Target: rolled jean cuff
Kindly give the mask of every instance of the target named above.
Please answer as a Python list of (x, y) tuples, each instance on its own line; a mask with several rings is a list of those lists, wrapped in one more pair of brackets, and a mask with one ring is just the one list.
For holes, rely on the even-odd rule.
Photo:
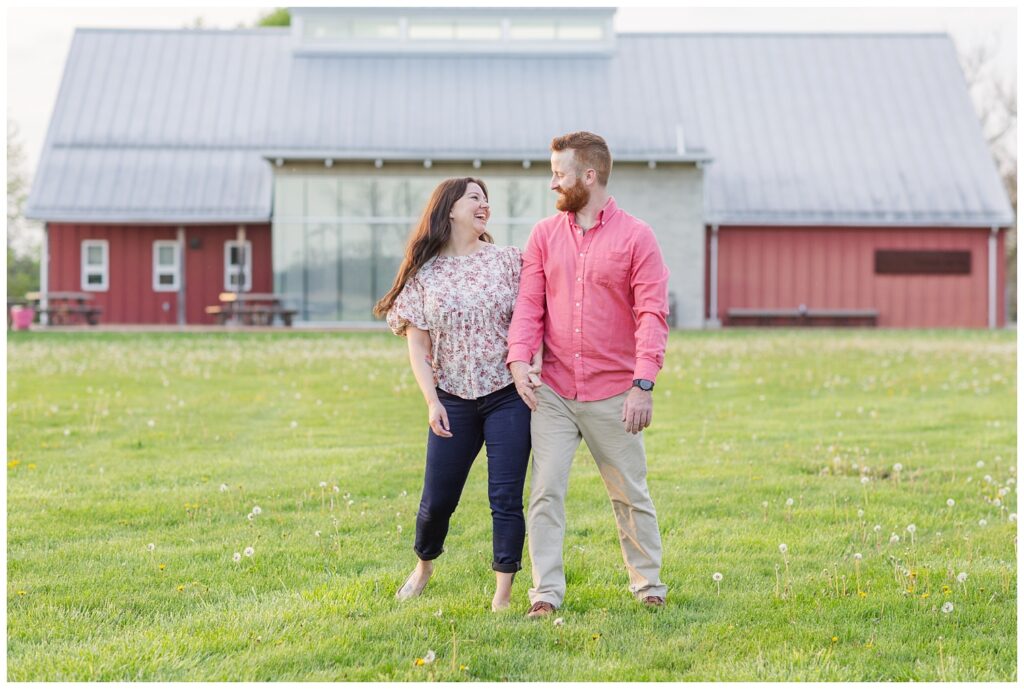
[(506, 573), (515, 573), (522, 569), (521, 562), (509, 563), (502, 563), (494, 562), (492, 565), (492, 570), (497, 572)]
[(444, 552), (443, 548), (435, 553), (429, 554), (425, 554), (420, 551), (414, 547), (413, 549), (415, 553), (420, 560), (427, 561), (431, 561), (438, 558)]

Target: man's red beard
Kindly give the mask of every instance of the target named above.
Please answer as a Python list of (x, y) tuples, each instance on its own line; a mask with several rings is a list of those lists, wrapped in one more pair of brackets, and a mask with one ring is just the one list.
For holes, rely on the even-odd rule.
[(566, 189), (559, 187), (558, 192), (558, 197), (556, 201), (556, 208), (560, 211), (577, 212), (586, 206), (590, 199), (590, 193), (581, 180), (577, 179), (576, 185)]

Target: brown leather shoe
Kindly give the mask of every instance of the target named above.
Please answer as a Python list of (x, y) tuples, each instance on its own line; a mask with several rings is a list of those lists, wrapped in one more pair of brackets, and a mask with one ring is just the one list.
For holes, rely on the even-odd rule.
[(660, 596), (652, 596), (654, 595), (644, 597), (641, 602), (647, 607), (656, 608), (664, 607), (666, 603), (664, 598)]
[(529, 618), (537, 618), (549, 615), (555, 611), (555, 607), (551, 603), (544, 601), (538, 601), (532, 605), (526, 616)]

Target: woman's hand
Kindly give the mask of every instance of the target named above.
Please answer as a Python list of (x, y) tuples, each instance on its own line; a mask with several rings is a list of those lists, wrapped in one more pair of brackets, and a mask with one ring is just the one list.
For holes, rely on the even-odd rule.
[(446, 411), (444, 407), (439, 400), (433, 400), (428, 407), (428, 419), (429, 425), (434, 434), (443, 438), (449, 438), (453, 435), (450, 431), (450, 426)]

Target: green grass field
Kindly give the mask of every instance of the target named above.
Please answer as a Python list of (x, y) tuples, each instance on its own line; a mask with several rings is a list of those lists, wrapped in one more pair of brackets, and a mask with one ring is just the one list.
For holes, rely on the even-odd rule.
[(673, 334), (655, 395), (655, 423), (646, 433), (650, 486), (660, 519), (670, 605), (661, 611), (644, 610), (629, 595), (608, 500), (593, 462), (582, 448), (571, 475), (565, 555), (569, 588), (559, 624), (525, 619), (530, 565), (516, 578), (512, 611), (493, 615), (485, 461), (475, 466), (433, 579), (421, 599), (399, 604), (392, 596), (415, 562), (411, 547), (422, 472), (427, 413), (406, 361), (404, 341), (389, 334), (10, 334), (8, 339), (7, 616), (8, 680), (437, 680), (441, 681), (808, 680), (1016, 680), (1016, 338), (1009, 332), (727, 331)]

